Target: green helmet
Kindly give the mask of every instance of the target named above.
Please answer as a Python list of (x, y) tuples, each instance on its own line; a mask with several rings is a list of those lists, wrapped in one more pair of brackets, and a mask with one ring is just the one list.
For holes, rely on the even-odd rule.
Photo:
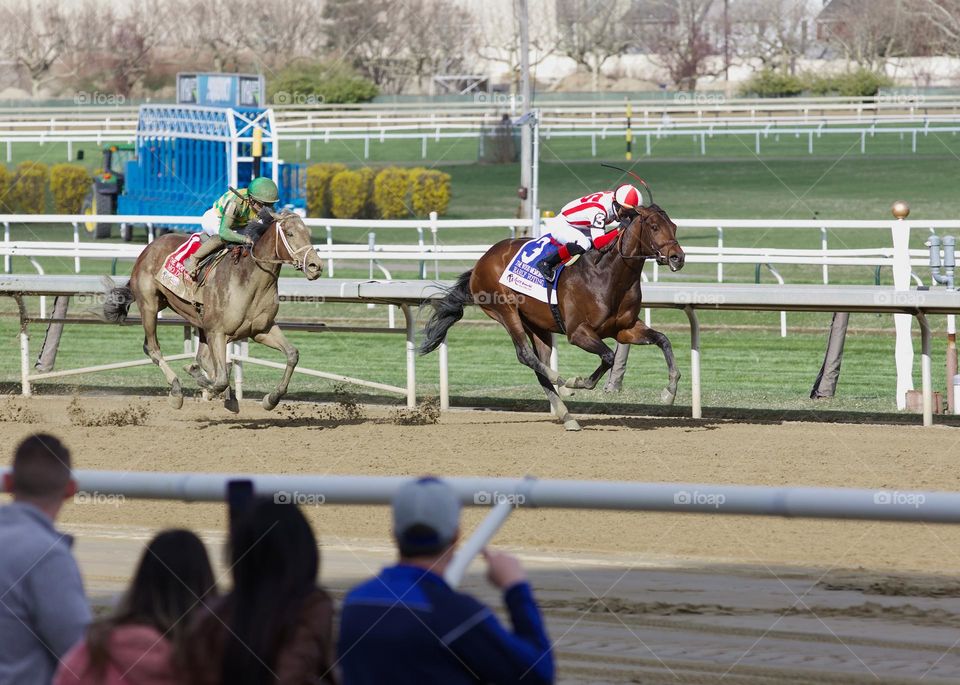
[(248, 187), (248, 196), (254, 200), (264, 204), (273, 204), (277, 202), (279, 198), (278, 187), (270, 178), (264, 177), (257, 177), (252, 180)]

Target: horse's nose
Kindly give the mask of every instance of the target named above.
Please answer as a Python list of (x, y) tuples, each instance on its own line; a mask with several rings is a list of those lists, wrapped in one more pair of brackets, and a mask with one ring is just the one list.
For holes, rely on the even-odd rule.
[(678, 271), (683, 267), (685, 258), (684, 254), (681, 252), (675, 252), (669, 256), (668, 260), (669, 266), (672, 271)]

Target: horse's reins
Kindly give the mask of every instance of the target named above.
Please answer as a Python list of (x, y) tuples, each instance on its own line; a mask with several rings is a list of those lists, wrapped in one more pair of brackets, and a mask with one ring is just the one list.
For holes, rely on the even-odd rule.
[[(287, 239), (282, 229), (282, 219), (276, 219), (274, 224), (278, 239), (275, 243), (275, 255), (278, 259), (261, 259), (255, 256), (252, 245), (250, 254), (254, 261), (261, 264), (291, 264), (297, 271), (303, 271), (305, 267), (306, 256), (306, 252), (314, 247), (309, 242), (301, 248), (294, 250)], [(281, 242), (290, 257), (286, 259), (281, 258), (279, 249)], [(302, 257), (298, 256), (303, 253)]]

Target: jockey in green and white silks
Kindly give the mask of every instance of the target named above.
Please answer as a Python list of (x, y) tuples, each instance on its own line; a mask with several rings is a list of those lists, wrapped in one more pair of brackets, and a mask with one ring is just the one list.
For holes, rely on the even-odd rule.
[(235, 229), (242, 228), (255, 219), (264, 208), (272, 208), (279, 198), (277, 185), (268, 177), (259, 177), (252, 180), (248, 188), (235, 191), (227, 190), (201, 218), (203, 242), (196, 252), (185, 260), (184, 269), (194, 278), (201, 261), (229, 243), (240, 244), (253, 244), (252, 238), (239, 234)]

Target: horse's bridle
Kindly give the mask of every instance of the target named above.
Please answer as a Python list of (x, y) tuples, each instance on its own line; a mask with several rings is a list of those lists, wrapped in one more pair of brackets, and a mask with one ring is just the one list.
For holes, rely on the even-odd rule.
[[(636, 222), (636, 219), (620, 232), (617, 241), (617, 250), (619, 257), (625, 261), (632, 259), (641, 259), (639, 260), (653, 259), (659, 262), (662, 260), (666, 263), (666, 259), (663, 254), (663, 250), (672, 245), (679, 246), (679, 242), (674, 238), (654, 248), (655, 252), (651, 255), (628, 255), (624, 254), (622, 245), (624, 236)], [(638, 216), (640, 226), (641, 238), (646, 217)]]
[[(275, 255), (277, 259), (261, 259), (254, 256), (252, 246), (250, 255), (257, 263), (266, 264), (291, 264), (296, 270), (301, 271), (305, 270), (306, 254), (307, 251), (314, 248), (309, 242), (304, 246), (294, 251), (282, 230), (282, 223), (283, 219), (278, 218), (274, 220), (274, 225), (278, 240), (275, 243)], [(281, 242), (289, 255), (289, 259), (284, 259), (280, 257), (279, 249)], [(299, 253), (303, 253), (301, 257)]]

